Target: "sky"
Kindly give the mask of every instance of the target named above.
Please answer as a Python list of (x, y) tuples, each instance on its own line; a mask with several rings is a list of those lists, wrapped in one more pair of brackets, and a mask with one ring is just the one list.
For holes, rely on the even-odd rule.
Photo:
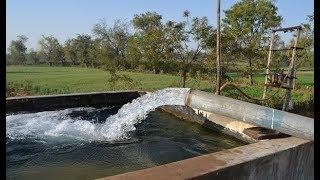
[[(162, 15), (164, 21), (171, 20), (178, 21), (182, 19), (182, 11), (189, 10), (192, 16), (202, 17), (207, 16), (211, 25), (216, 26), (216, 0), (7, 0), (6, 15), (6, 46), (19, 35), (25, 35), (29, 38), (26, 44), (28, 48), (38, 49), (38, 42), (42, 35), (52, 35), (58, 38), (60, 43), (64, 43), (68, 38), (72, 38), (79, 34), (92, 34), (92, 29), (93, 25), (99, 22), (103, 19), (106, 20), (107, 24), (112, 25), (116, 19), (121, 19), (129, 21), (133, 18), (134, 14), (139, 14), (149, 11), (153, 11)], [(307, 15), (313, 14), (314, 4), (313, 0), (276, 0), (275, 3), (278, 8), (278, 13), (283, 16), (283, 20), (282, 27), (298, 25), (306, 21)], [(229, 9), (238, 0), (221, 0), (221, 10)], [(286, 40), (292, 36), (287, 35), (283, 37)], [(225, 17), (223, 11), (221, 11), (221, 18)]]

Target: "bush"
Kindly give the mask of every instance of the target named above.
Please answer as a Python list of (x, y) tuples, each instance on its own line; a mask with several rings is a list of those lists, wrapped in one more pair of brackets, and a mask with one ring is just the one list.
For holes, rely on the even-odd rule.
[(57, 94), (61, 94), (70, 93), (70, 91), (68, 87), (64, 87), (63, 89), (55, 89), (43, 87), (37, 86), (39, 85), (35, 85), (29, 80), (24, 80), (26, 81), (18, 82), (13, 82), (15, 83), (10, 82), (6, 83), (6, 97), (24, 96), (35, 95), (44, 95)]

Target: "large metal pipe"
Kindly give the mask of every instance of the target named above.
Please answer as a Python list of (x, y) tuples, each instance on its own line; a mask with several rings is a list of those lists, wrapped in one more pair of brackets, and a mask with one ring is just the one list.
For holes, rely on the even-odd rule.
[(310, 140), (314, 140), (314, 119), (270, 108), (226, 97), (205, 92), (196, 90), (190, 90), (190, 91), (186, 98), (185, 103), (189, 107), (210, 112), (218, 114), (242, 121), (266, 128), (273, 129), (280, 132), (297, 137)]

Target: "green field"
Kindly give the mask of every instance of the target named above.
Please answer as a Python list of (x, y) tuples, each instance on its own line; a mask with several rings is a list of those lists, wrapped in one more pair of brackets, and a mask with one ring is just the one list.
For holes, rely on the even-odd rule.
[[(125, 74), (134, 80), (133, 86), (127, 83), (119, 81), (115, 87), (111, 87), (111, 84), (107, 81), (110, 76), (110, 74), (103, 70), (86, 68), (70, 67), (33, 67), (11, 66), (6, 68), (7, 83), (16, 83), (16, 84), (29, 82), (34, 85), (39, 86), (39, 94), (47, 94), (46, 91), (59, 91), (60, 93), (83, 92), (114, 90), (147, 90), (152, 91), (165, 88), (170, 86), (173, 87), (179, 86), (181, 79), (179, 76), (175, 76), (163, 74), (142, 73), (132, 72), (120, 72), (120, 74)], [(210, 88), (210, 84), (204, 81), (198, 81), (194, 79), (189, 79), (187, 83), (189, 87), (196, 88)], [(212, 83), (211, 87), (215, 87)]]
[[(298, 71), (297, 74), (296, 84), (299, 86), (307, 87), (313, 87), (314, 85), (314, 71)], [(259, 83), (263, 83), (264, 81), (265, 75), (264, 77), (264, 72), (262, 73), (258, 73), (253, 76), (254, 82)], [(239, 76), (237, 73), (229, 73), (229, 76), (233, 78), (235, 78)]]
[[(181, 87), (181, 77), (172, 75), (164, 74), (141, 73), (120, 71), (119, 74), (124, 74), (130, 77), (134, 81), (131, 83), (120, 81), (113, 86), (108, 82), (110, 74), (103, 70), (86, 68), (72, 67), (41, 67), (19, 66), (8, 66), (6, 75), (7, 85), (7, 97), (12, 96), (38, 95), (53, 94), (75, 93), (84, 92), (94, 92), (114, 90), (143, 90), (152, 91), (169, 87)], [(304, 106), (313, 102), (313, 71), (302, 71), (297, 73), (297, 78), (296, 87), (293, 93), (293, 102), (298, 105)], [(264, 78), (263, 74), (255, 74), (254, 79), (255, 85), (249, 85), (247, 79), (239, 77), (236, 73), (229, 73), (233, 80), (233, 83), (240, 87), (247, 94), (256, 98), (261, 98), (263, 86)], [(210, 92), (214, 91), (215, 83), (208, 80), (201, 80), (192, 78), (188, 78), (187, 87)], [(267, 105), (271, 107), (279, 108), (282, 102), (282, 98), (284, 94), (284, 90), (281, 90)], [(243, 96), (233, 89), (225, 89), (221, 94), (238, 99), (246, 100)], [(278, 89), (274, 89), (269, 92), (270, 96)]]

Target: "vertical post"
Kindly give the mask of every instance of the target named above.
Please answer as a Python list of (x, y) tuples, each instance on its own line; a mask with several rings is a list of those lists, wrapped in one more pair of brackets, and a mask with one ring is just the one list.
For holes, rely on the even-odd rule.
[(293, 86), (294, 77), (295, 73), (295, 59), (297, 47), (298, 42), (300, 35), (300, 33), (301, 29), (299, 28), (297, 32), (296, 38), (294, 44), (292, 52), (292, 55), (288, 71), (288, 83), (287, 87), (284, 101), (282, 110), (284, 111), (288, 111), (289, 109), (289, 103), (291, 99), (291, 93)]
[(216, 68), (217, 72), (216, 77), (216, 91), (215, 95), (216, 94), (220, 95), (220, 86), (221, 84), (220, 75), (221, 77), (220, 72), (220, 51), (221, 53), (220, 48), (220, 0), (217, 0), (217, 37), (216, 54), (217, 54), (216, 61)]
[(267, 98), (266, 97), (267, 90), (268, 88), (268, 84), (267, 86), (268, 82), (269, 68), (271, 62), (272, 56), (273, 46), (275, 35), (275, 31), (273, 31), (272, 34), (270, 41), (270, 45), (268, 55), (268, 57), (266, 71), (265, 77), (264, 88), (262, 100), (263, 99)]
[[(292, 90), (294, 90), (295, 86), (295, 77), (293, 80)], [(294, 74), (293, 76), (296, 77), (296, 69), (295, 67)]]

